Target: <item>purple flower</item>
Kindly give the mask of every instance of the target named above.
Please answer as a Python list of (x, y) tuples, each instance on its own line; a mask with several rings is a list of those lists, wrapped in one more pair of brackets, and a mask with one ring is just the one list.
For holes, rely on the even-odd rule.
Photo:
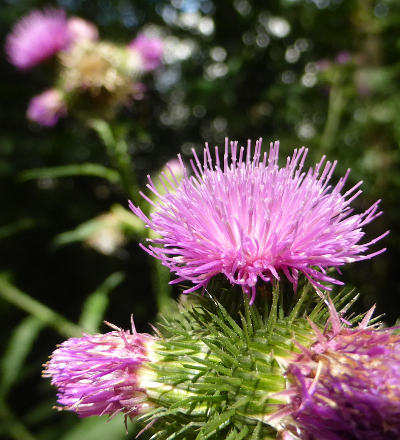
[(156, 37), (150, 37), (144, 34), (140, 34), (127, 46), (132, 50), (138, 52), (141, 58), (143, 65), (143, 69), (147, 71), (152, 70), (156, 68), (160, 65), (161, 61), (161, 57), (163, 53), (163, 44), (162, 40)]
[(317, 440), (321, 439), (332, 440), (396, 440), (400, 438), (400, 335), (395, 333), (393, 329), (376, 329), (366, 326), (372, 312), (371, 310), (358, 328), (343, 328), (339, 318), (331, 304), (330, 328), (321, 333), (315, 326), (317, 341), (309, 349), (302, 347), (302, 353), (298, 354), (288, 369), (288, 376), (292, 383), (288, 391), (291, 401), (292, 417), (297, 424), (297, 432), (301, 432), (300, 439)]
[(119, 329), (105, 334), (85, 335), (80, 338), (71, 338), (64, 342), (53, 353), (50, 360), (45, 366), (43, 377), (51, 377), (51, 383), (58, 388), (58, 401), (63, 409), (74, 411), (81, 417), (106, 414), (111, 416), (121, 412), (126, 416), (133, 417), (139, 413), (144, 406), (144, 392), (138, 383), (138, 370), (148, 359), (145, 344), (153, 339), (150, 335), (136, 333)]
[(339, 64), (347, 64), (352, 59), (352, 55), (347, 51), (343, 51), (345, 50), (338, 52), (335, 58), (335, 61)]
[(69, 33), (70, 33), (70, 37), (73, 42), (77, 41), (84, 40), (94, 41), (98, 39), (98, 29), (96, 25), (79, 17), (70, 17), (67, 22)]
[(6, 49), (10, 62), (17, 67), (21, 69), (28, 69), (36, 65), (49, 58), (60, 50), (64, 49), (68, 46), (70, 39), (67, 23), (67, 19), (63, 10), (53, 9), (48, 9), (43, 11), (35, 10), (17, 22), (12, 31), (7, 38), (6, 45)]
[(54, 126), (58, 121), (60, 117), (66, 116), (67, 110), (62, 93), (55, 89), (50, 89), (32, 98), (28, 106), (27, 113), (27, 118), (41, 125), (48, 127)]
[(303, 274), (317, 288), (326, 288), (321, 282), (343, 284), (326, 274), (326, 269), (373, 257), (385, 250), (368, 253), (369, 246), (382, 238), (385, 234), (367, 243), (359, 243), (365, 234), (361, 228), (381, 214), (378, 210), (379, 200), (361, 214), (353, 214), (349, 204), (362, 192), (357, 190), (361, 182), (343, 194), (341, 194), (350, 170), (333, 186), (328, 184), (337, 163), (325, 162), (325, 157), (313, 168), (303, 172), (303, 166), (308, 150), (304, 148), (294, 151), (293, 156), (287, 159), (285, 167), (279, 169), (278, 162), (279, 143), (271, 144), (269, 154), (261, 154), (261, 138), (252, 153), (250, 140), (246, 149), (226, 140), (224, 157), (222, 163), (216, 147), (214, 164), (209, 147), (206, 143), (203, 164), (196, 154), (191, 164), (195, 175), (190, 177), (186, 168), (183, 180), (178, 184), (176, 179), (166, 179), (173, 190), (160, 195), (150, 178), (148, 188), (159, 198), (156, 202), (141, 194), (154, 208), (148, 218), (141, 209), (130, 204), (131, 210), (161, 237), (149, 240), (154, 244), (143, 248), (179, 276), (173, 283), (189, 280), (195, 285), (183, 292), (190, 292), (205, 286), (216, 274), (224, 274), (232, 284), (239, 284), (254, 299), (258, 280), (270, 282), (284, 274), (296, 289), (299, 273)]

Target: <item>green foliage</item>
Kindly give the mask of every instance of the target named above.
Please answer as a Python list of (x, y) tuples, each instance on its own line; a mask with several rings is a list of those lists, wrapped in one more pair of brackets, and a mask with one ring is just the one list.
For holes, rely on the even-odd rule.
[(32, 348), (32, 346), (44, 324), (41, 320), (33, 316), (29, 316), (22, 321), (17, 327), (15, 327), (8, 342), (7, 348), (1, 360), (0, 400), (4, 400), (8, 392), (14, 384), (18, 382), (18, 380), (22, 375), (22, 371), (27, 357)]
[(107, 421), (106, 416), (101, 418), (89, 418), (84, 420), (79, 424), (76, 425), (60, 438), (60, 440), (97, 440), (100, 438), (106, 438), (118, 440), (123, 440), (127, 438), (127, 432), (123, 424), (119, 418)]
[(44, 178), (56, 178), (70, 176), (83, 176), (81, 175), (100, 177), (106, 179), (112, 183), (119, 183), (119, 177), (118, 173), (101, 165), (92, 163), (85, 163), (83, 164), (78, 164), (44, 168), (31, 169), (23, 171), (20, 175), (21, 182), (33, 179)]
[(110, 231), (112, 233), (141, 236), (144, 232), (144, 227), (142, 222), (130, 212), (118, 205), (114, 205), (108, 213), (104, 213), (79, 225), (71, 231), (66, 231), (58, 235), (54, 239), (53, 244), (56, 246), (60, 246), (75, 242), (90, 242), (92, 238), (104, 231)]
[(109, 304), (109, 294), (124, 280), (125, 276), (122, 272), (116, 272), (111, 275), (91, 294), (87, 298), (83, 306), (82, 312), (79, 321), (79, 325), (88, 333), (97, 333), (103, 320), (103, 318)]

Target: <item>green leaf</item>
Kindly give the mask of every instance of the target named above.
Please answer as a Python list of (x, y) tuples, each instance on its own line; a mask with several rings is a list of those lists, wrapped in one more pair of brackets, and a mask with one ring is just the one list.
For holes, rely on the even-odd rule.
[(71, 243), (79, 241), (83, 241), (105, 227), (105, 220), (100, 217), (95, 218), (87, 221), (77, 226), (75, 229), (61, 233), (56, 236), (53, 241), (53, 246), (60, 246)]
[(23, 310), (33, 316), (37, 318), (44, 323), (56, 329), (61, 335), (68, 337), (79, 337), (82, 332), (78, 326), (64, 318), (64, 317), (17, 288), (8, 279), (8, 275), (0, 272), (0, 297)]
[(114, 146), (115, 142), (115, 137), (112, 130), (110, 125), (105, 121), (101, 119), (93, 119), (89, 121), (89, 124), (93, 130), (97, 133), (101, 140), (107, 148), (111, 148)]
[(59, 438), (59, 440), (97, 440), (101, 439), (124, 440), (128, 439), (122, 417), (116, 417), (113, 419), (107, 421), (107, 417), (91, 417), (81, 420), (78, 424), (73, 427), (64, 435)]
[(99, 327), (103, 319), (103, 317), (109, 303), (109, 294), (124, 280), (125, 276), (122, 272), (116, 272), (106, 278), (106, 279), (87, 299), (84, 304), (81, 316), (78, 324), (86, 331), (90, 333), (94, 333), (99, 331)]
[(34, 226), (34, 222), (33, 219), (27, 218), (22, 218), (10, 224), (3, 226), (0, 227), (0, 239), (3, 239), (16, 234), (20, 232), (21, 231), (32, 228)]
[(115, 171), (99, 164), (91, 163), (83, 163), (81, 164), (74, 164), (43, 168), (38, 168), (26, 170), (19, 174), (19, 180), (24, 181), (41, 178), (54, 178), (72, 176), (79, 176), (83, 175), (94, 176), (104, 178), (113, 183), (119, 183), (119, 174)]
[(1, 374), (0, 391), (1, 395), (3, 398), (18, 379), (21, 373), (22, 368), (26, 358), (29, 353), (36, 338), (41, 329), (44, 327), (44, 322), (33, 316), (29, 316), (22, 321), (13, 331), (2, 359), (1, 366), (2, 376)]

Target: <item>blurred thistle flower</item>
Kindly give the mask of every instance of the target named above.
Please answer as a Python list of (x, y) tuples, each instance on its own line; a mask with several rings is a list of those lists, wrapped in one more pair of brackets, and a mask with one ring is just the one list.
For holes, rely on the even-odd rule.
[(47, 9), (43, 11), (35, 10), (17, 22), (6, 40), (6, 50), (10, 62), (17, 67), (21, 69), (27, 69), (31, 68), (54, 55), (56, 53), (66, 48), (70, 42), (70, 36), (67, 24), (66, 16), (63, 10), (55, 9)]
[(63, 406), (59, 408), (74, 411), (81, 417), (96, 415), (108, 415), (112, 416), (118, 413), (124, 413), (126, 417), (133, 417), (150, 407), (145, 401), (145, 395), (138, 382), (138, 370), (148, 359), (146, 344), (153, 339), (150, 335), (137, 333), (132, 322), (132, 332), (122, 330), (115, 327), (116, 330), (105, 334), (85, 335), (80, 338), (71, 338), (64, 342), (55, 350), (45, 368), (42, 376), (51, 378), (51, 383), (58, 388), (58, 403)]
[(49, 89), (31, 99), (27, 111), (27, 118), (32, 121), (47, 127), (51, 127), (55, 125), (61, 117), (66, 116), (67, 110), (63, 95), (59, 90), (53, 89)]
[(125, 104), (134, 97), (136, 92), (135, 81), (136, 77), (139, 73), (140, 63), (133, 65), (130, 51), (123, 47), (108, 42), (80, 40), (67, 51), (63, 52), (60, 56), (62, 66), (61, 75), (64, 89), (75, 98), (85, 96), (85, 104), (89, 96), (95, 103), (94, 109), (104, 109), (112, 113), (117, 106)]
[(149, 176), (148, 188), (159, 198), (155, 202), (141, 194), (153, 207), (151, 215), (147, 217), (140, 208), (130, 204), (131, 209), (150, 228), (162, 237), (148, 240), (158, 246), (141, 246), (151, 255), (159, 259), (179, 276), (172, 284), (188, 280), (195, 285), (185, 290), (184, 294), (206, 286), (212, 277), (218, 274), (224, 274), (232, 284), (238, 284), (254, 301), (258, 279), (268, 282), (281, 279), (279, 272), (284, 274), (296, 289), (300, 272), (317, 288), (329, 288), (320, 282), (344, 284), (326, 274), (326, 269), (370, 258), (381, 253), (384, 249), (367, 254), (369, 246), (380, 240), (386, 233), (367, 243), (359, 244), (364, 234), (361, 228), (381, 214), (378, 210), (379, 200), (361, 214), (353, 214), (349, 204), (362, 192), (357, 190), (362, 182), (358, 183), (345, 193), (341, 194), (350, 170), (339, 181), (336, 186), (328, 185), (337, 163), (325, 162), (325, 157), (312, 169), (302, 171), (308, 149), (303, 148), (294, 150), (293, 156), (287, 159), (285, 167), (279, 169), (278, 162), (279, 143), (271, 144), (269, 154), (261, 155), (261, 139), (256, 142), (255, 151), (251, 153), (251, 141), (248, 142), (247, 151), (236, 142), (226, 142), (223, 163), (220, 162), (217, 146), (214, 165), (207, 143), (205, 148), (203, 166), (195, 153), (191, 165), (195, 176), (190, 177), (180, 157), (185, 176), (179, 184), (174, 178), (165, 180), (174, 190), (161, 195)]
[(343, 51), (338, 52), (335, 58), (335, 61), (339, 64), (346, 64), (351, 61), (352, 57), (351, 53), (347, 51), (343, 50)]
[(138, 52), (141, 58), (142, 62), (143, 69), (147, 71), (152, 70), (158, 67), (161, 63), (161, 59), (163, 52), (163, 43), (161, 39), (157, 37), (151, 37), (144, 34), (139, 34), (128, 46), (130, 50), (134, 52)]
[(72, 43), (80, 40), (87, 40), (94, 41), (98, 39), (98, 29), (96, 25), (79, 17), (70, 17), (67, 23), (70, 36)]
[(375, 329), (367, 326), (372, 309), (357, 328), (343, 328), (340, 319), (332, 304), (330, 304), (330, 327), (326, 327), (323, 333), (314, 325), (316, 342), (308, 348), (299, 345), (303, 352), (295, 356), (288, 369), (288, 376), (291, 382), (286, 393), (292, 403), (286, 407), (298, 427), (293, 430), (301, 439), (314, 440), (324, 439), (335, 440), (351, 439), (358, 440), (396, 440), (400, 438), (400, 335), (395, 333), (394, 329)]

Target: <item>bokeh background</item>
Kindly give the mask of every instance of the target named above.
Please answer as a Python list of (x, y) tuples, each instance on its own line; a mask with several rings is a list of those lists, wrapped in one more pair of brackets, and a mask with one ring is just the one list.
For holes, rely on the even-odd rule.
[[(146, 174), (154, 174), (180, 152), (185, 160), (193, 148), (200, 152), (204, 142), (223, 145), (225, 135), (244, 143), (262, 136), (265, 142), (280, 139), (282, 164), (294, 147), (305, 145), (310, 148), (308, 165), (325, 153), (329, 159), (338, 159), (336, 178), (344, 173), (349, 166), (352, 170), (347, 187), (363, 179), (363, 195), (353, 205), (358, 212), (381, 198), (384, 215), (366, 228), (368, 240), (390, 229), (390, 236), (384, 239), (385, 254), (344, 269), (342, 279), (360, 293), (358, 307), (363, 310), (377, 302), (378, 313), (385, 313), (384, 320), (392, 326), (399, 315), (400, 208), (398, 203), (400, 185), (400, 2), (398, 0), (278, 0), (270, 3), (249, 0), (61, 0), (57, 2), (2, 0), (0, 9), (0, 41), (3, 48), (0, 57), (0, 348), (2, 355), (0, 376), (0, 439), (32, 440), (125, 439), (125, 429), (120, 416), (106, 425), (102, 419), (79, 420), (75, 415), (54, 411), (55, 391), (46, 380), (40, 379), (41, 366), (56, 345), (66, 338), (40, 319), (46, 311), (26, 299), (20, 308), (15, 305), (15, 288), (73, 322), (91, 330), (103, 318), (127, 329), (132, 312), (139, 331), (151, 331), (148, 322), (154, 321), (157, 312), (156, 283), (152, 282), (149, 258), (138, 246), (138, 237), (131, 230), (116, 239), (108, 230), (101, 237), (103, 247), (95, 246), (79, 226), (110, 211), (112, 206), (127, 207), (128, 194), (102, 177), (82, 176), (53, 177), (45, 172), (30, 177), (26, 170), (90, 162), (110, 166), (108, 155), (95, 133), (71, 116), (63, 120), (54, 128), (43, 128), (26, 120), (25, 113), (29, 98), (47, 88), (51, 80), (50, 70), (41, 67), (28, 72), (20, 72), (7, 62), (3, 43), (14, 22), (34, 8), (52, 6), (64, 8), (69, 15), (77, 15), (98, 24), (102, 38), (126, 43), (140, 31), (155, 32), (162, 37), (165, 45), (162, 65), (144, 78), (146, 96), (118, 112), (119, 123), (129, 126), (128, 148), (140, 187), (145, 185)], [(27, 300), (35, 316), (26, 312)], [(136, 427), (129, 427), (131, 438)]]

